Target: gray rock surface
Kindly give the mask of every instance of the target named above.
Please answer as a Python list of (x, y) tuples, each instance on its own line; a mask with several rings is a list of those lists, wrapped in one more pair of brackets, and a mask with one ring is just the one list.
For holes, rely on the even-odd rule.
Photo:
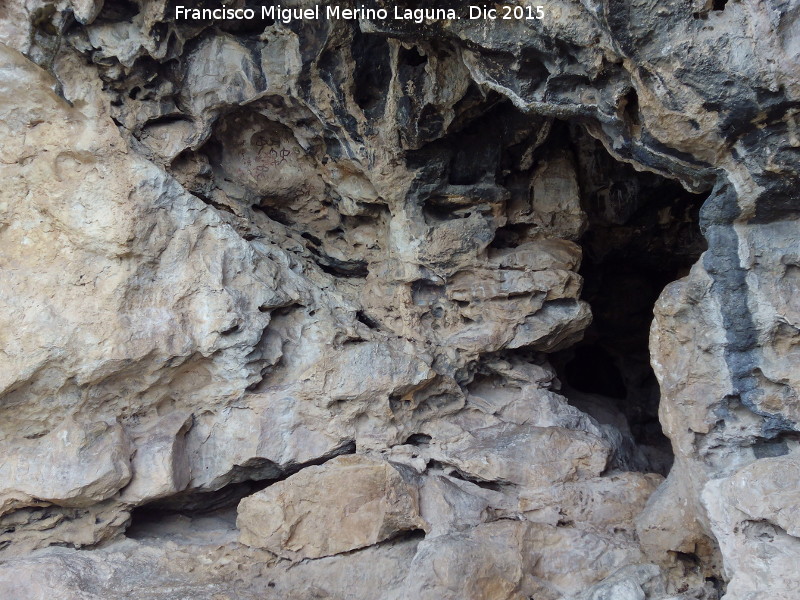
[(0, 532), (0, 598), (215, 600), (239, 598), (637, 600), (792, 598), (799, 586), (800, 318), (800, 206), (800, 4), (793, 0), (551, 0), (542, 19), (467, 19), (411, 20), (179, 21), (165, 0), (6, 0), (0, 3)]

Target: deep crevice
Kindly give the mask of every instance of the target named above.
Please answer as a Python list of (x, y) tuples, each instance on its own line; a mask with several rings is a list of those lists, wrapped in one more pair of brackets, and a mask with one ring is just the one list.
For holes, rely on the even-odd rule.
[(430, 460), (427, 464), (427, 472), (439, 472), (449, 477), (473, 484), (483, 489), (494, 491), (501, 491), (506, 484), (500, 481), (489, 481), (470, 476), (453, 465), (435, 460)]
[(235, 465), (229, 475), (233, 480), (216, 491), (195, 491), (178, 493), (170, 497), (144, 504), (133, 509), (126, 535), (135, 538), (140, 528), (146, 527), (148, 531), (158, 530), (158, 523), (163, 522), (176, 515), (180, 515), (191, 518), (233, 509), (237, 506), (240, 500), (287, 478), (308, 467), (321, 465), (341, 455), (356, 454), (356, 442), (350, 442), (327, 454), (314, 460), (281, 468), (276, 464), (266, 459), (253, 459), (244, 465)]
[(100, 12), (94, 21), (97, 23), (113, 23), (121, 21), (129, 21), (141, 12), (139, 5), (135, 2), (127, 0), (114, 0), (105, 2)]
[(409, 436), (404, 443), (405, 445), (424, 446), (429, 445), (432, 440), (432, 436), (425, 434), (417, 433)]
[(263, 213), (270, 219), (285, 226), (289, 227), (294, 225), (294, 222), (290, 219), (282, 212), (268, 205), (253, 204), (252, 209)]
[(390, 47), (385, 38), (361, 33), (360, 29), (355, 28), (351, 51), (355, 66), (353, 76), (353, 95), (356, 103), (368, 118), (376, 118), (382, 115), (385, 109), (392, 75), (390, 60)]
[(320, 255), (318, 260), (315, 261), (322, 271), (328, 274), (336, 277), (353, 278), (366, 278), (369, 274), (368, 263), (364, 260), (341, 260), (325, 255)]
[(375, 330), (381, 330), (381, 324), (369, 316), (362, 310), (356, 311), (356, 319), (360, 322), (365, 325), (369, 328)]
[(483, 480), (465, 475), (463, 472), (456, 468), (452, 468), (448, 474), (452, 478), (461, 480), (472, 484), (484, 489), (499, 492), (503, 490), (503, 484), (499, 482)]

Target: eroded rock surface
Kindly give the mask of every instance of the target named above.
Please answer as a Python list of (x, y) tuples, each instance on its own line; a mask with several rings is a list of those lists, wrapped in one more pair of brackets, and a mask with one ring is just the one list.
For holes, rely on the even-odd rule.
[(800, 7), (794, 1), (550, 1), (541, 20), (469, 20), (175, 21), (172, 4), (159, 0), (6, 0), (0, 3), (0, 564), (0, 597), (82, 600), (208, 598), (704, 600), (794, 597), (800, 551), (798, 484), (800, 329), (798, 231), (800, 72)]

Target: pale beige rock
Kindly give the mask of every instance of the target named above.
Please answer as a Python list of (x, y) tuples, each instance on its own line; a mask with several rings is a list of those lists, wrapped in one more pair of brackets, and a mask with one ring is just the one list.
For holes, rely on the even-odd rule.
[(110, 540), (121, 535), (130, 522), (130, 513), (114, 498), (101, 502), (97, 502), (86, 508), (70, 508), (52, 505), (46, 502), (31, 500), (26, 501), (21, 508), (0, 517), (0, 557), (5, 560), (23, 556), (39, 548), (52, 545), (75, 547), (94, 546)]
[[(0, 596), (89, 599), (464, 598), (718, 599), (715, 582), (733, 599), (796, 596), (797, 494), (781, 475), (796, 471), (800, 342), (796, 203), (800, 40), (796, 8), (784, 1), (622, 3), (552, 0), (543, 20), (428, 23), (329, 20), (317, 27), (271, 23), (175, 23), (165, 0), (0, 0), (0, 553)], [(620, 470), (648, 467), (623, 414), (605, 397), (568, 394), (548, 361), (581, 340), (592, 319), (580, 271), (588, 215), (619, 224), (665, 199), (639, 189), (657, 172), (708, 195), (701, 219), (709, 250), (686, 278), (667, 287), (656, 307), (650, 349), (662, 392), (661, 419), (676, 455), (674, 470), (637, 517), (659, 478)], [(272, 485), (243, 504), (280, 492), (280, 505), (262, 503), (270, 549), (291, 558), (331, 555), (297, 564), (236, 543), (235, 527), (175, 526), (145, 505), (154, 500), (188, 511), (239, 499), (253, 480)], [(648, 174), (619, 176), (604, 172), (610, 158), (598, 150), (585, 155), (570, 128), (583, 126), (615, 157)], [(666, 205), (636, 236), (697, 220)], [(378, 459), (342, 458), (311, 467), (354, 448)], [(99, 550), (40, 549), (53, 545), (110, 546)], [(134, 511), (130, 535), (148, 538), (117, 541)]]
[(28, 0), (24, 2), (7, 2), (2, 5), (4, 9), (0, 15), (0, 42), (21, 52), (26, 52), (30, 50), (31, 42), (31, 28), (30, 17), (32, 12), (44, 10), (46, 5), (42, 0)]
[(130, 457), (132, 450), (121, 427), (101, 422), (81, 424), (69, 420), (36, 442), (28, 441), (6, 451), (0, 466), (0, 480), (2, 484), (0, 491), (0, 516), (25, 503), (37, 504), (43, 501), (66, 507), (87, 507), (111, 497), (131, 479)]
[(238, 507), (237, 524), (241, 531), (240, 540), (246, 545), (268, 549), (280, 556), (294, 560), (324, 557), (365, 547), (382, 541), (404, 531), (426, 528), (419, 514), (417, 492), (386, 462), (355, 455), (336, 458), (319, 467), (310, 467), (293, 476), (243, 500)]
[(580, 265), (582, 254), (580, 246), (570, 241), (554, 238), (541, 238), (512, 248), (502, 249), (491, 249), (489, 253), (491, 264), (504, 268), (518, 268), (522, 266), (533, 271), (549, 269), (557, 269), (569, 271), (575, 271)]
[(636, 529), (642, 547), (650, 559), (661, 564), (670, 564), (675, 552), (704, 557), (708, 561), (712, 561), (715, 553), (714, 542), (698, 519), (696, 506), (687, 499), (682, 489), (680, 467), (677, 467), (668, 477), (662, 486), (653, 493), (643, 511), (636, 519)]
[(790, 535), (800, 539), (800, 489), (795, 485), (800, 478), (800, 459), (796, 456), (785, 456), (758, 460), (736, 472), (730, 483), (730, 492), (736, 508), (746, 514), (755, 521), (763, 520), (771, 522), (783, 529)]
[(499, 600), (522, 600), (527, 597), (525, 593), (525, 574), (526, 566), (522, 549), (525, 528), (523, 524), (507, 522), (488, 524), (462, 532), (437, 537), (422, 542), (409, 570), (404, 587), (404, 598), (416, 598), (420, 600), (481, 600), (488, 598)]
[(645, 600), (649, 598), (662, 598), (666, 588), (661, 570), (655, 565), (649, 564), (642, 564), (622, 568), (574, 599), (577, 600)]
[[(751, 558), (774, 542), (784, 557), (797, 553), (792, 537), (781, 528), (792, 524), (796, 493), (790, 485), (781, 491), (778, 472), (783, 468), (791, 472), (792, 458), (757, 458), (796, 451), (796, 442), (775, 438), (769, 429), (797, 421), (797, 405), (796, 354), (797, 338), (795, 329), (800, 313), (788, 289), (796, 289), (793, 264), (796, 250), (789, 248), (798, 228), (795, 223), (741, 225), (726, 235), (740, 253), (740, 267), (746, 271), (747, 298), (752, 324), (730, 331), (731, 313), (742, 310), (743, 297), (737, 298), (732, 289), (715, 293), (715, 286), (732, 285), (725, 279), (737, 277), (727, 261), (717, 265), (713, 256), (694, 267), (688, 277), (667, 287), (656, 306), (651, 338), (653, 365), (662, 387), (661, 420), (678, 456), (666, 487), (655, 494), (638, 523), (640, 538), (652, 559), (667, 564), (673, 552), (695, 554), (709, 570), (724, 566), (730, 582), (726, 598), (745, 598), (759, 588), (772, 589), (777, 596), (796, 584), (780, 575), (784, 567), (768, 558), (759, 564)], [(766, 547), (758, 541), (760, 527), (766, 528), (778, 526), (779, 532), (763, 531)], [(747, 520), (767, 522), (762, 525), (744, 524)]]
[(513, 500), (502, 492), (485, 488), (459, 478), (442, 474), (431, 474), (423, 478), (419, 490), (420, 502), (420, 514), (428, 525), (426, 540), (440, 535), (444, 535), (457, 531), (463, 531), (492, 520), (506, 509), (507, 513), (516, 514), (511, 507)]
[[(15, 506), (37, 498), (68, 505), (80, 505), (110, 497), (131, 479), (129, 459), (133, 452), (122, 429), (152, 417), (171, 404), (184, 409), (211, 397), (222, 403), (259, 379), (262, 364), (249, 362), (270, 319), (269, 308), (291, 301), (277, 281), (281, 267), (260, 255), (199, 201), (187, 195), (162, 170), (130, 154), (111, 121), (89, 118), (54, 94), (48, 76), (16, 53), (1, 45), (2, 67), (0, 71), (2, 174), (6, 184), (0, 192), (0, 241), (3, 245), (0, 296), (2, 311), (0, 389), (3, 396), (0, 438)], [(29, 109), (20, 112), (11, 98), (24, 97)], [(89, 424), (103, 420), (124, 425), (101, 425), (106, 434)], [(62, 291), (55, 297), (45, 291), (54, 285)], [(43, 469), (51, 474), (43, 478), (35, 474)], [(54, 454), (51, 460), (39, 461), (47, 453)], [(177, 441), (163, 439), (166, 448)]]
[(588, 532), (521, 522), (503, 521), (478, 526), (465, 531), (437, 537), (422, 542), (410, 570), (405, 588), (409, 598), (482, 600), (486, 598), (519, 599), (533, 597), (551, 600), (567, 597), (611, 575), (621, 566), (640, 560), (641, 556), (632, 540), (599, 536)]
[(800, 587), (800, 577), (795, 566), (800, 558), (800, 519), (798, 490), (796, 484), (800, 463), (795, 455), (757, 460), (728, 477), (710, 481), (703, 490), (702, 501), (709, 514), (712, 531), (719, 541), (726, 573), (730, 578), (725, 600), (754, 600), (759, 597), (792, 598)]
[[(530, 219), (539, 226), (544, 228), (555, 237), (573, 240), (579, 238), (587, 226), (587, 218), (580, 205), (580, 198), (575, 168), (568, 157), (556, 156), (536, 169), (531, 186), (532, 191)], [(512, 222), (525, 222), (527, 219), (515, 219), (512, 215)]]
[(186, 450), (185, 437), (192, 424), (192, 418), (184, 413), (173, 413), (164, 417), (144, 431), (138, 433), (133, 440), (136, 450), (131, 462), (132, 474), (131, 482), (122, 490), (121, 500), (125, 502), (138, 503), (154, 500), (174, 494), (186, 488), (190, 480), (190, 465)]
[[(256, 66), (252, 54), (232, 36), (220, 35), (210, 38), (200, 45), (192, 55), (187, 66), (187, 84), (183, 90), (185, 99), (192, 107), (193, 112), (205, 119), (209, 118), (218, 110), (227, 105), (241, 103), (253, 98), (258, 92), (254, 79), (256, 75)], [(199, 141), (196, 137), (193, 142)]]
[(400, 599), (395, 594), (401, 588), (420, 539), (391, 541), (347, 554), (296, 563), (277, 559), (267, 551), (251, 548), (235, 543), (236, 531), (234, 523), (223, 513), (191, 518), (178, 515), (134, 528), (135, 537), (117, 540), (97, 550), (79, 551), (68, 548), (51, 548), (32, 556), (14, 557), (0, 563), (0, 597), (17, 600), (30, 597), (31, 593), (60, 600), (128, 600), (135, 598), (154, 600), (262, 600), (326, 598)]
[(535, 523), (530, 525), (526, 537), (526, 547), (532, 567), (529, 572), (534, 578), (535, 585), (546, 598), (548, 593), (555, 598), (577, 594), (606, 578), (624, 566), (646, 562), (638, 545), (630, 535), (598, 533), (570, 527), (555, 527)]

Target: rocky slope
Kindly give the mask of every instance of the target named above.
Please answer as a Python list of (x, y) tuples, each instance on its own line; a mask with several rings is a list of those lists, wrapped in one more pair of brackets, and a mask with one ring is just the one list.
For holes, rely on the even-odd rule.
[[(800, 554), (800, 225), (800, 4), (794, 0), (551, 0), (542, 20), (468, 20), (177, 21), (167, 0), (3, 0), (0, 22), (0, 597), (76, 599), (420, 599), (653, 600), (797, 598)], [(452, 7), (462, 16), (463, 4), (420, 2), (407, 7)]]

